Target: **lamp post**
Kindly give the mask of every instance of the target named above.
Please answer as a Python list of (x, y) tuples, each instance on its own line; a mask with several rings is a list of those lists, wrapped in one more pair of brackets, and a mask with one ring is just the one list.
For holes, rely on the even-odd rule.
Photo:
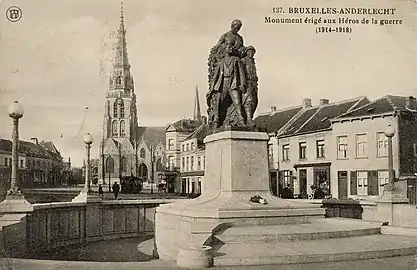
[(88, 191), (91, 191), (90, 174), (90, 155), (91, 145), (93, 142), (93, 138), (91, 134), (89, 133), (87, 133), (84, 137), (84, 142), (86, 146), (86, 153), (87, 159), (85, 173), (85, 182), (84, 189)]
[(384, 191), (393, 191), (394, 189), (394, 179), (393, 160), (393, 154), (392, 143), (392, 139), (395, 134), (395, 129), (390, 125), (388, 125), (388, 126), (384, 133), (385, 133), (385, 135), (388, 139), (388, 163), (389, 177), (388, 182), (385, 186)]
[(26, 201), (22, 193), (19, 188), (18, 181), (18, 154), (19, 144), (18, 125), (19, 119), (23, 117), (24, 109), (22, 105), (16, 101), (9, 107), (8, 112), (13, 121), (12, 144), (12, 170), (11, 175), (10, 188), (6, 194), (6, 199), (0, 203), (0, 213), (28, 213), (33, 211), (33, 207), (30, 203)]
[(18, 158), (19, 160), (18, 152), (19, 142), (18, 127), (19, 119), (24, 115), (24, 109), (22, 105), (16, 101), (9, 107), (9, 115), (13, 120), (12, 144), (12, 168), (11, 177), (10, 188), (7, 193), (7, 196), (21, 196), (21, 192), (18, 186)]

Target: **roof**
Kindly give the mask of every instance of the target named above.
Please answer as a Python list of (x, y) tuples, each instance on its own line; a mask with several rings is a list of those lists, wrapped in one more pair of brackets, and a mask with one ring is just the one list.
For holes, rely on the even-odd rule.
[(277, 131), (283, 127), (289, 121), (299, 112), (301, 111), (303, 107), (301, 106), (295, 106), (297, 107), (293, 107), (274, 112), (272, 112), (269, 114), (264, 114), (260, 115), (254, 119), (254, 121), (257, 127), (264, 129), (268, 132), (272, 132)]
[(207, 136), (208, 126), (207, 124), (202, 123), (195, 131), (185, 138), (185, 140), (195, 139), (196, 138), (198, 142), (203, 142), (204, 138)]
[(380, 114), (391, 113), (398, 110), (401, 111), (407, 111), (406, 106), (407, 99), (410, 97), (397, 96), (387, 95), (367, 104), (362, 105), (356, 109), (341, 115), (336, 118), (345, 118), (365, 116), (378, 115)]
[(298, 117), (296, 121), (289, 126), (285, 132), (284, 130), (283, 136), (286, 136), (300, 134), (309, 133), (330, 128), (331, 126), (331, 122), (330, 120), (351, 110), (365, 103), (369, 103), (369, 100), (365, 97), (358, 97), (352, 99), (324, 105), (316, 106), (312, 107), (308, 109)]
[[(52, 142), (44, 142), (41, 144), (35, 144), (31, 142), (23, 141), (19, 141), (19, 153), (24, 154), (30, 157), (35, 157), (49, 159), (53, 159), (59, 161), (63, 160), (59, 152), (55, 147)], [(11, 152), (12, 150), (12, 141), (4, 139), (0, 139), (0, 150)]]
[(165, 146), (165, 127), (149, 127), (141, 126), (139, 127), (138, 128), (138, 143), (142, 140), (150, 144), (156, 145), (160, 143), (164, 144)]
[(167, 129), (170, 126), (174, 127), (174, 129), (178, 132), (184, 132), (189, 133), (194, 132), (194, 130), (202, 124), (201, 120), (183, 119), (181, 119), (169, 125), (168, 125)]

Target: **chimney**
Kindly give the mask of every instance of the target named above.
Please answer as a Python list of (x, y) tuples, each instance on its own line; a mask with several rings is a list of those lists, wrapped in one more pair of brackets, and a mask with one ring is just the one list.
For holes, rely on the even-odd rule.
[(271, 106), (271, 112), (275, 112), (276, 110), (276, 106)]
[(35, 137), (33, 137), (29, 139), (33, 142), (31, 143), (34, 143), (36, 145), (38, 145), (38, 139)]
[(311, 99), (309, 98), (304, 98), (303, 101), (303, 108), (308, 108), (312, 107)]
[(417, 102), (415, 97), (411, 96), (409, 96), (406, 101), (406, 108), (410, 110), (417, 110), (417, 104), (416, 104)]
[(320, 106), (323, 106), (329, 104), (329, 100), (327, 99), (320, 99)]

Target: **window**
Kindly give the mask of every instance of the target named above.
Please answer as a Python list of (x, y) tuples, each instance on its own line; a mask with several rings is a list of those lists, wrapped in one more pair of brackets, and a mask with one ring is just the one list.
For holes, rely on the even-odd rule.
[(197, 170), (201, 170), (201, 157), (198, 157), (197, 160)]
[(299, 145), (299, 159), (306, 159), (306, 149), (307, 145), (306, 142), (300, 142)]
[(20, 167), (23, 168), (23, 164), (24, 166), (23, 161), (23, 160), (20, 160)]
[(377, 135), (377, 156), (379, 157), (383, 157), (388, 155), (388, 139), (385, 135), (384, 132), (378, 132)]
[(127, 160), (125, 156), (123, 156), (121, 160), (121, 171), (123, 172), (127, 172)]
[(185, 152), (185, 145), (183, 143), (182, 148), (182, 152)]
[(118, 128), (117, 126), (117, 122), (115, 119), (112, 123), (112, 134), (113, 136), (117, 136), (118, 135), (117, 128)]
[(191, 159), (191, 163), (190, 170), (193, 171), (194, 169), (194, 156), (191, 156), (190, 159)]
[(357, 134), (356, 137), (356, 157), (359, 158), (367, 157), (367, 135), (365, 134)]
[(125, 122), (122, 120), (120, 123), (120, 136), (123, 137), (125, 136)]
[(283, 159), (281, 160), (286, 161), (290, 160), (289, 153), (290, 148), (289, 144), (285, 144), (287, 145), (283, 145)]
[(287, 170), (283, 172), (284, 177), (283, 178), (283, 187), (291, 186), (291, 172), (288, 170)]
[(174, 148), (174, 140), (173, 139), (169, 139), (168, 142), (168, 148), (169, 150), (173, 150)]
[(186, 151), (189, 151), (189, 144), (187, 142), (186, 147)]
[(182, 168), (184, 172), (185, 170), (185, 157), (182, 157)]
[(379, 190), (379, 194), (382, 195), (384, 190), (384, 186), (388, 183), (389, 179), (389, 171), (378, 171), (378, 180)]
[(175, 161), (174, 156), (169, 156), (168, 159), (169, 169), (172, 170), (173, 170), (173, 169), (175, 165)]
[(189, 157), (186, 157), (186, 171), (189, 171)]
[(205, 161), (205, 157), (203, 155), (203, 169), (205, 169), (205, 163), (206, 165)]
[(273, 144), (268, 144), (268, 152), (269, 162), (272, 163), (273, 163)]
[(114, 172), (114, 161), (112, 157), (108, 157), (106, 161), (106, 171), (107, 173), (111, 173)]
[(323, 140), (317, 140), (316, 143), (316, 157), (319, 158), (324, 158), (325, 156), (325, 141)]
[(140, 157), (144, 159), (146, 158), (146, 152), (144, 148), (143, 147), (140, 151)]
[(417, 143), (413, 143), (414, 155), (415, 156), (417, 156)]
[(117, 102), (114, 102), (113, 107), (113, 117), (116, 118), (118, 117), (118, 115)]
[(194, 150), (195, 148), (195, 143), (193, 141), (191, 144), (191, 150)]
[(5, 158), (5, 166), (8, 166), (8, 158)]
[(357, 174), (357, 179), (358, 195), (368, 195), (368, 172), (364, 171), (359, 171)]
[(347, 136), (341, 136), (337, 137), (337, 158), (342, 159), (349, 157), (347, 155), (348, 144), (347, 143)]
[(120, 104), (120, 118), (124, 118), (125, 117), (125, 113), (124, 102), (123, 99)]

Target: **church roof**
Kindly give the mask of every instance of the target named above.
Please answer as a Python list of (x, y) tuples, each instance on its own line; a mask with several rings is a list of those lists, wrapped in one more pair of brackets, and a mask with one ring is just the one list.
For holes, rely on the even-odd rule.
[(144, 140), (146, 143), (156, 145), (160, 143), (164, 144), (165, 146), (165, 127), (149, 127), (141, 126), (139, 127), (138, 128), (138, 142)]

